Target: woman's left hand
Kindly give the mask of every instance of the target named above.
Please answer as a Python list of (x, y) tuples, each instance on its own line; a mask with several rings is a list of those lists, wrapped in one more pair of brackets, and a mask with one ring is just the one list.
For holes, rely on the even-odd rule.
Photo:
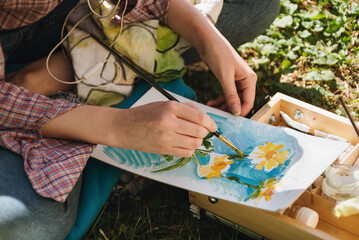
[(244, 60), (240, 56), (230, 44), (216, 28), (213, 24), (208, 21), (189, 1), (177, 0), (171, 0), (168, 12), (168, 25), (175, 31), (187, 40), (196, 48), (202, 59), (209, 67), (220, 82), (223, 89), (223, 94), (216, 99), (208, 102), (207, 104), (214, 107), (218, 107), (224, 110), (229, 110), (235, 115), (245, 116), (252, 108), (254, 101), (257, 76)]
[(208, 101), (206, 105), (219, 108), (223, 110), (232, 112), (235, 115), (239, 115), (244, 116), (248, 114), (251, 109), (252, 109), (255, 97), (255, 92), (257, 77), (255, 73), (233, 48), (225, 38), (220, 35), (216, 35), (217, 39), (213, 41), (207, 41), (202, 54), (201, 55), (202, 59), (209, 67), (220, 82), (223, 90), (223, 93), (216, 99)]

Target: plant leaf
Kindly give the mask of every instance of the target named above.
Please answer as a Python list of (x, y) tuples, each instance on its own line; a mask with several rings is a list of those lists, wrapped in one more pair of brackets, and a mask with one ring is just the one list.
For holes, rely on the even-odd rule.
[(303, 30), (305, 31), (298, 31), (298, 35), (302, 38), (306, 38), (312, 35), (311, 34), (308, 30)]
[(333, 80), (335, 77), (334, 73), (330, 70), (325, 70), (323, 71), (322, 71), (320, 75), (321, 75), (322, 80), (327, 80), (325, 81)]
[(312, 71), (306, 75), (305, 78), (306, 82), (307, 81), (322, 80), (321, 75), (318, 71)]
[(292, 16), (286, 15), (280, 15), (273, 23), (273, 25), (279, 28), (285, 28), (289, 26), (293, 23), (293, 19)]

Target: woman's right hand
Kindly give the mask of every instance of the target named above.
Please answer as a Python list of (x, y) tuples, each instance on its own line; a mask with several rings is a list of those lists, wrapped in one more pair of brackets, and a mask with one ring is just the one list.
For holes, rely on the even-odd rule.
[(190, 157), (196, 148), (200, 147), (203, 139), (208, 134), (208, 130), (212, 132), (217, 130), (216, 124), (207, 114), (202, 111), (193, 103), (181, 103), (173, 101), (164, 101), (162, 102), (155, 102), (129, 109), (121, 109), (86, 105), (78, 107), (52, 119), (45, 124), (41, 129), (43, 137), (60, 138), (110, 146), (118, 148), (132, 149), (152, 153), (173, 155), (181, 157)]
[(133, 149), (146, 152), (179, 156), (184, 157), (189, 157), (197, 148), (201, 146), (203, 138), (208, 134), (208, 130), (212, 132), (217, 130), (216, 124), (207, 114), (203, 112), (193, 103), (181, 103), (173, 101), (166, 101), (162, 102), (156, 102), (133, 108), (127, 110), (126, 114), (123, 119), (124, 122), (114, 127), (110, 141), (114, 143), (121, 142), (122, 148)]

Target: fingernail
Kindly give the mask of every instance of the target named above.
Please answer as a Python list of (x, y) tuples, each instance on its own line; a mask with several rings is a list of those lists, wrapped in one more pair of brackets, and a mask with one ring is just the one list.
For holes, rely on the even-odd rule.
[(237, 116), (239, 116), (241, 113), (241, 109), (239, 105), (238, 104), (234, 104), (230, 106), (230, 108), (233, 114)]

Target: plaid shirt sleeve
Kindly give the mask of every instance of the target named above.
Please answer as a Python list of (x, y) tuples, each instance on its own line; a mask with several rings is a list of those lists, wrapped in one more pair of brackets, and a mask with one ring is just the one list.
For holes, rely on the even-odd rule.
[[(64, 202), (80, 175), (95, 145), (49, 138), (42, 138), (40, 131), (41, 127), (49, 120), (74, 108), (79, 105), (62, 99), (53, 100), (31, 92), (25, 89), (3, 81), (5, 74), (5, 60), (0, 43), (0, 146), (4, 147), (23, 156), (25, 163), (25, 171), (33, 187), (39, 195), (59, 201)], [(7, 30), (27, 25), (38, 20), (47, 14), (59, 4), (62, 0), (43, 0), (39, 1), (19, 0), (0, 1), (0, 30)], [(126, 22), (132, 22), (141, 21), (153, 18), (159, 18), (162, 22), (167, 23), (168, 0), (129, 0), (131, 7), (125, 19)]]
[(28, 25), (40, 19), (45, 16), (55, 8), (63, 0), (38, 0), (34, 1), (24, 0), (4, 0), (0, 2), (0, 21), (1, 29), (4, 30), (12, 29)]
[(52, 198), (58, 201), (64, 202), (72, 188), (78, 179), (94, 146), (95, 145), (41, 137), (40, 129), (47, 121), (80, 105), (61, 99), (53, 100), (41, 95), (33, 93), (24, 88), (13, 85), (4, 81), (0, 81), (0, 145), (10, 150), (23, 156), (25, 163), (25, 171), (32, 185), (39, 195), (46, 197)]
[[(150, 19), (158, 19), (167, 25), (167, 15), (169, 4), (169, 0), (128, 0), (128, 3), (126, 13), (124, 17), (124, 23), (144, 21)], [(120, 1), (120, 9), (117, 14), (114, 18), (112, 22), (115, 23), (120, 23), (123, 9), (124, 9), (125, 1)], [(117, 1), (113, 1), (115, 5)]]

